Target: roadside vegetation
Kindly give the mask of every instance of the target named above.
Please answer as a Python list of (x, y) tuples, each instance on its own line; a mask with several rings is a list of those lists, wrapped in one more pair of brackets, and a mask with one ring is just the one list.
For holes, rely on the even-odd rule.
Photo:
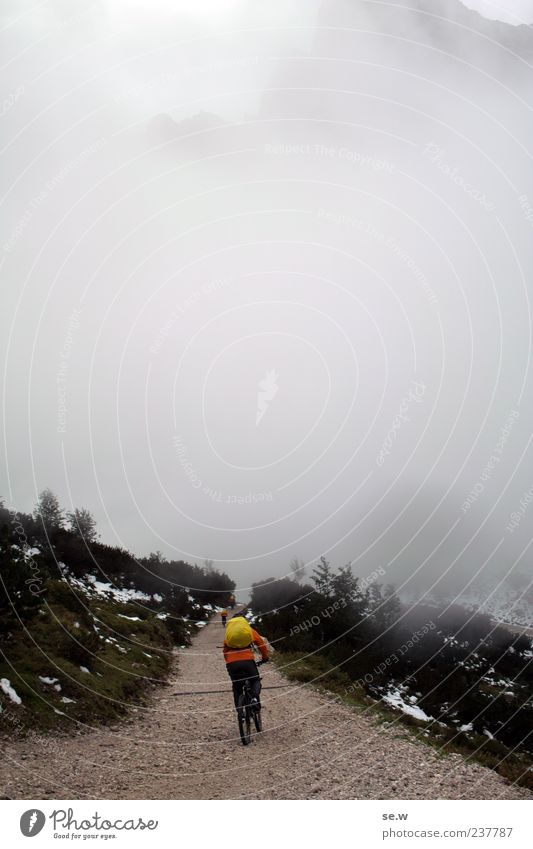
[(533, 789), (533, 655), (531, 638), (494, 625), (488, 616), (472, 613), (454, 605), (442, 610), (420, 604), (408, 608), (400, 604), (392, 586), (380, 586), (378, 569), (364, 580), (354, 577), (349, 566), (335, 570), (323, 557), (308, 583), (302, 583), (302, 572), (292, 578), (270, 579), (254, 584), (250, 606), (258, 626), (276, 648), (276, 660), (288, 678), (321, 687), (355, 707), (372, 713), (382, 721), (397, 721), (411, 728), (416, 736), (445, 752), (453, 750), (490, 767), (508, 779)]
[(146, 558), (136, 558), (126, 550), (99, 543), (94, 519), (86, 509), (64, 514), (54, 494), (47, 490), (42, 493), (32, 515), (12, 512), (0, 504), (0, 733), (14, 734), (61, 728), (71, 730), (114, 721), (134, 705), (141, 704), (150, 690), (165, 684), (175, 646), (185, 647), (218, 607), (227, 604), (236, 584), (210, 564), (202, 566), (167, 560), (158, 552)]

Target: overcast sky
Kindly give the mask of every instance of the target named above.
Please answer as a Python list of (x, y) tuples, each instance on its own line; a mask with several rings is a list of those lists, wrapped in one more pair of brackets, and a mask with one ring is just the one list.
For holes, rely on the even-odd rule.
[[(479, 19), (454, 0), (384, 4), (333, 0), (324, 3), (156, 2), (4, 2), (0, 33), (5, 61), (1, 123), (3, 168), (1, 265), (4, 453), (1, 490), (11, 507), (30, 511), (40, 489), (51, 486), (66, 507), (85, 506), (95, 514), (103, 538), (142, 555), (160, 548), (168, 557), (217, 561), (245, 588), (263, 576), (284, 574), (292, 556), (311, 563), (326, 552), (337, 565), (351, 560), (361, 576), (381, 565), (391, 583), (464, 587), (471, 578), (530, 569), (531, 432), (530, 319), (533, 207), (531, 159), (533, 34), (526, 29)], [(502, 21), (512, 13), (533, 22), (533, 3), (508, 2)], [(468, 2), (489, 16), (499, 4)]]

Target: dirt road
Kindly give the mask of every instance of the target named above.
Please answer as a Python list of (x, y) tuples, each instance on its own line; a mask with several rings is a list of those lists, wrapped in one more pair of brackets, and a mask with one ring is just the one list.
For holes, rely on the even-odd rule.
[[(371, 717), (357, 713), (308, 688), (294, 687), (263, 692), (265, 732), (246, 748), (240, 745), (226, 670), (217, 644), (221, 644), (223, 630), (219, 622), (208, 625), (196, 638), (192, 647), (177, 654), (175, 671), (169, 687), (158, 689), (148, 705), (136, 708), (128, 720), (112, 729), (95, 729), (69, 738), (51, 737), (44, 742), (15, 741), (7, 746), (0, 761), (0, 796), (11, 798), (108, 799), (219, 799), (230, 798), (287, 799), (329, 798), (350, 799), (504, 799), (532, 799), (533, 793), (509, 784), (491, 771), (456, 756), (441, 757), (431, 748), (411, 740), (406, 729), (393, 722), (389, 728), (377, 724)], [(271, 665), (263, 667), (263, 685), (284, 684), (284, 677)], [(175, 698), (174, 691), (228, 689), (225, 694)]]

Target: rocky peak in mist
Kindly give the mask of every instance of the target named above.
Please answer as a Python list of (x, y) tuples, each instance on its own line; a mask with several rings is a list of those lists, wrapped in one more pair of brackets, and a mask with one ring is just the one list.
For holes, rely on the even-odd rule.
[[(407, 98), (415, 108), (425, 111), (452, 91), (461, 91), (475, 100), (480, 96), (490, 100), (505, 88), (513, 87), (517, 91), (528, 88), (529, 63), (533, 58), (533, 31), (529, 25), (516, 26), (488, 19), (466, 7), (458, 0), (399, 0), (384, 4), (367, 0), (324, 0), (318, 15), (314, 40), (309, 54), (304, 57), (280, 58), (262, 100), (260, 115), (271, 118), (308, 117), (336, 118), (347, 113), (374, 122), (379, 105), (378, 98), (401, 102)], [(372, 99), (372, 111), (365, 117), (365, 103), (352, 100), (357, 94)], [(398, 120), (400, 126), (407, 116), (401, 115)], [(390, 107), (386, 120), (392, 121)]]
[(200, 110), (200, 111), (182, 120), (175, 120), (169, 113), (160, 113), (154, 116), (149, 123), (148, 129), (151, 139), (159, 143), (170, 142), (185, 139), (189, 136), (193, 145), (200, 146), (200, 138), (202, 133), (222, 127), (225, 123), (221, 117), (211, 112)]
[(515, 26), (505, 22), (487, 19), (478, 12), (467, 8), (460, 0), (393, 0), (384, 4), (363, 0), (324, 0), (318, 18), (318, 38), (321, 38), (320, 28), (331, 27), (350, 27), (383, 33), (392, 33), (398, 37), (411, 38), (418, 32), (435, 46), (458, 55), (463, 52), (468, 59), (466, 49), (469, 42), (489, 47), (490, 42), (495, 42), (523, 58), (531, 57), (533, 53), (533, 35), (531, 26), (525, 25)]

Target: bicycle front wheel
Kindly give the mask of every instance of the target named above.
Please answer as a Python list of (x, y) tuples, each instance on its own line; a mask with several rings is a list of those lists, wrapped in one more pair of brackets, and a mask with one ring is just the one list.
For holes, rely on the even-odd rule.
[(251, 725), (250, 710), (245, 704), (246, 698), (244, 694), (241, 694), (237, 710), (238, 724), (241, 741), (243, 745), (248, 745), (251, 741)]
[(263, 731), (262, 724), (261, 709), (255, 708), (253, 711), (253, 717), (256, 731), (259, 732)]

